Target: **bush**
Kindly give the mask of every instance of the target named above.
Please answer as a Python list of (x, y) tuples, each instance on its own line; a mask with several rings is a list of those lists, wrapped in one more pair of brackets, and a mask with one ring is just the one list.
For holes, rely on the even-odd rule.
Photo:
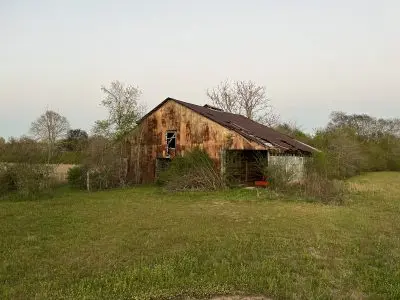
[(67, 177), (69, 185), (74, 188), (83, 189), (87, 189), (87, 173), (89, 169), (89, 187), (91, 191), (95, 191), (113, 188), (121, 186), (119, 180), (118, 176), (116, 175), (112, 166), (103, 168), (95, 169), (90, 170), (88, 166), (77, 166), (69, 169)]
[(32, 164), (23, 163), (19, 164), (9, 164), (0, 168), (0, 195), (4, 196), (11, 193), (15, 193), (19, 196), (25, 198), (33, 198), (41, 194), (52, 190), (55, 184), (53, 177), (53, 169), (51, 166), (39, 164)]
[(10, 170), (6, 168), (8, 167), (4, 164), (0, 164), (0, 196), (4, 195), (10, 192), (16, 191), (17, 189), (17, 185), (14, 174), (15, 173)]
[(351, 128), (337, 128), (339, 129), (317, 132), (314, 140), (319, 150), (323, 151), (314, 155), (314, 163), (319, 164), (318, 168), (322, 170), (326, 176), (331, 179), (345, 179), (359, 174), (370, 166), (372, 165), (362, 144), (357, 139), (357, 137)]
[[(84, 156), (83, 167), (85, 171), (89, 171), (89, 185), (91, 190), (99, 190), (125, 186), (127, 182), (126, 178), (127, 174), (127, 161), (121, 157), (121, 143), (110, 140), (103, 137), (95, 137), (90, 140)], [(85, 179), (85, 185), (86, 183), (86, 177)]]
[(110, 165), (100, 169), (94, 170), (89, 171), (89, 186), (92, 191), (108, 189), (114, 188), (121, 187), (125, 186), (125, 183), (121, 183), (119, 175), (119, 168), (114, 165)]
[(86, 176), (87, 170), (84, 168), (80, 166), (76, 166), (69, 169), (67, 175), (67, 179), (70, 186), (76, 188), (84, 189), (86, 186)]
[(176, 156), (171, 162), (167, 170), (161, 172), (157, 183), (164, 185), (167, 190), (173, 191), (196, 190), (216, 190), (225, 188), (224, 181), (219, 171), (215, 167), (213, 160), (209, 157), (207, 153), (197, 148), (190, 152), (189, 152), (184, 156)]
[[(342, 203), (344, 200), (347, 189), (343, 180), (336, 179), (340, 173), (340, 168), (336, 166), (339, 169), (332, 170), (335, 166), (335, 157), (321, 152), (316, 152), (307, 162), (305, 165), (305, 173), (303, 185), (303, 193), (307, 196), (321, 201), (325, 203), (331, 202)], [(351, 173), (348, 169), (353, 167), (347, 166), (346, 172)]]
[(279, 192), (291, 195), (296, 195), (305, 198), (311, 198), (326, 203), (342, 203), (345, 195), (346, 189), (344, 182), (339, 180), (329, 178), (329, 163), (327, 156), (317, 152), (314, 157), (306, 159), (306, 163), (301, 168), (288, 157), (283, 156), (272, 163), (266, 159), (258, 159), (258, 164), (263, 175), (270, 183), (270, 189)]

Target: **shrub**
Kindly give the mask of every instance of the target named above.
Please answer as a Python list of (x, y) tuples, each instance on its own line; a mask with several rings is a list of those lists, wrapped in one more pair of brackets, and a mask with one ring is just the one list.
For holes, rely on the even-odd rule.
[[(347, 189), (345, 183), (341, 180), (336, 179), (340, 173), (340, 169), (331, 170), (336, 167), (334, 162), (335, 158), (328, 154), (320, 152), (316, 152), (307, 162), (305, 165), (305, 174), (302, 188), (304, 195), (321, 201), (326, 203), (330, 202), (343, 203)], [(346, 172), (349, 172), (349, 165)]]
[(127, 183), (126, 179), (127, 167), (127, 161), (121, 157), (121, 144), (103, 137), (93, 137), (90, 141), (86, 150), (85, 157), (83, 164), (83, 168), (89, 171), (89, 185), (91, 190), (99, 190), (125, 186)]
[(359, 174), (369, 166), (372, 166), (368, 160), (368, 156), (362, 145), (358, 140), (354, 132), (351, 128), (337, 128), (339, 129), (317, 132), (314, 140), (317, 146), (322, 152), (315, 154), (314, 158), (315, 162), (320, 164), (320, 168), (324, 168), (324, 172), (330, 179), (345, 179)]
[(289, 194), (294, 194), (301, 197), (310, 198), (326, 203), (342, 203), (345, 195), (346, 190), (344, 182), (339, 180), (329, 178), (329, 162), (327, 156), (317, 152), (314, 157), (305, 159), (305, 164), (301, 166), (293, 161), (290, 157), (283, 156), (271, 163), (271, 161), (259, 159), (258, 164), (265, 178), (268, 178), (272, 190)]
[(68, 182), (71, 187), (84, 189), (86, 186), (86, 172), (87, 172), (85, 168), (80, 166), (74, 166), (68, 170), (67, 177)]
[(224, 181), (219, 171), (215, 167), (213, 160), (209, 157), (207, 153), (197, 148), (190, 152), (189, 152), (184, 156), (176, 156), (171, 162), (167, 170), (161, 172), (157, 182), (164, 185), (167, 190), (173, 191), (196, 190), (217, 190), (225, 187)]
[(7, 167), (5, 164), (0, 164), (0, 195), (4, 195), (10, 192), (16, 191), (17, 190), (17, 186), (16, 179), (13, 172), (9, 169)]
[(18, 196), (25, 198), (33, 198), (41, 194), (52, 190), (55, 184), (53, 177), (53, 169), (51, 166), (39, 164), (17, 163), (19, 164), (9, 164), (1, 168), (0, 173), (0, 183), (1, 187), (0, 191), (2, 196), (6, 195), (13, 192), (18, 194)]
[(69, 185), (74, 188), (83, 189), (87, 189), (87, 172), (89, 172), (89, 187), (91, 191), (95, 191), (113, 188), (121, 186), (118, 177), (115, 173), (115, 169), (113, 169), (113, 166), (104, 166), (103, 168), (91, 169), (90, 171), (89, 166), (77, 166), (69, 169), (67, 177)]
[(119, 168), (114, 165), (109, 166), (105, 166), (104, 168), (91, 170), (89, 172), (89, 187), (92, 191), (108, 189), (119, 187), (123, 187), (125, 184), (120, 182), (119, 172)]

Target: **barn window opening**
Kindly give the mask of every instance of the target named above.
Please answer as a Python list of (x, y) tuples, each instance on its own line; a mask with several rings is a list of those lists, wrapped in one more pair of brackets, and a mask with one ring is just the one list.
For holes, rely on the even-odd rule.
[(175, 149), (176, 147), (176, 131), (167, 131), (166, 135), (167, 153), (168, 155), (170, 149)]

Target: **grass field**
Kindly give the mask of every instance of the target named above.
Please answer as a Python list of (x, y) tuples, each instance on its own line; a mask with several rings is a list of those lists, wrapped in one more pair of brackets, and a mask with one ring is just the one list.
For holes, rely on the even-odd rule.
[(349, 183), (352, 193), (345, 205), (333, 206), (267, 197), (266, 193), (258, 194), (253, 190), (234, 190), (226, 192), (168, 194), (155, 187), (145, 187), (94, 193), (65, 191), (53, 199), (23, 202), (0, 202), (0, 299), (89, 299), (206, 298), (214, 295), (233, 294), (263, 295), (276, 299), (304, 298), (335, 299), (400, 299), (400, 173), (373, 173), (352, 179)]

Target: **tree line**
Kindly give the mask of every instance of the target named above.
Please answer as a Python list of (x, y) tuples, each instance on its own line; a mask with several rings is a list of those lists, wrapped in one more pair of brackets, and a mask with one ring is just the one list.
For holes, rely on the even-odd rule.
[[(378, 118), (364, 114), (348, 114), (341, 112), (332, 112), (328, 124), (311, 135), (305, 132), (295, 125), (281, 122), (279, 116), (274, 110), (267, 96), (266, 88), (251, 81), (233, 81), (225, 80), (216, 86), (207, 90), (206, 95), (213, 106), (232, 113), (241, 114), (260, 123), (273, 127), (277, 130), (321, 150), (319, 159), (324, 162), (321, 166), (331, 178), (344, 178), (367, 171), (400, 170), (400, 120), (395, 118), (390, 119)], [(108, 119), (95, 121), (90, 134), (81, 129), (72, 129), (67, 119), (58, 113), (48, 110), (32, 122), (29, 135), (18, 138), (11, 138), (7, 141), (0, 137), (0, 162), (59, 163), (85, 164), (97, 170), (109, 170), (116, 179), (104, 181), (103, 185), (109, 185), (108, 181), (113, 181), (113, 185), (125, 185), (126, 163), (122, 141), (126, 135), (135, 129), (137, 122), (146, 111), (146, 106), (141, 99), (142, 92), (137, 86), (124, 84), (115, 80), (108, 87), (102, 86), (103, 98), (100, 103), (108, 110)]]
[(106, 139), (112, 141), (118, 141), (136, 126), (136, 122), (143, 113), (145, 109), (144, 105), (138, 102), (141, 92), (138, 87), (128, 85), (126, 86), (118, 81), (111, 83), (110, 87), (103, 87), (101, 88), (104, 93), (104, 97), (101, 103), (107, 109), (109, 114), (107, 120), (99, 120), (95, 122), (90, 136), (84, 129), (72, 129), (67, 118), (56, 112), (51, 110), (46, 111), (31, 123), (29, 133), (18, 138), (12, 137), (6, 140), (0, 136), (0, 162), (18, 162), (41, 163), (81, 163), (85, 156), (90, 144), (97, 139)]

